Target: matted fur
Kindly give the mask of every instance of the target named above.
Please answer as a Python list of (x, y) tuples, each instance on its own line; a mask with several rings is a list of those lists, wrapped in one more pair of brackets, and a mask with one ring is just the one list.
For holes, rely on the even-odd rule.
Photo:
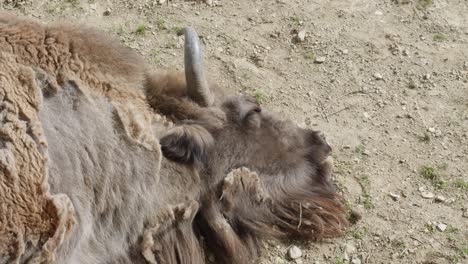
[[(38, 116), (38, 111), (42, 105), (39, 86), (37, 86), (34, 72), (29, 68), (19, 64), (11, 54), (0, 52), (0, 173), (0, 256), (7, 255), (6, 262), (11, 263), (19, 263), (23, 255), (27, 254), (31, 263), (52, 262), (55, 258), (55, 252), (69, 235), (74, 222), (73, 207), (68, 197), (64, 195), (52, 195), (49, 191), (48, 174), (48, 151), (43, 129)], [(28, 248), (25, 243), (27, 241), (33, 245)], [(35, 248), (34, 252), (30, 248)]]
[[(320, 132), (298, 128), (291, 122), (282, 120), (264, 111), (253, 98), (242, 96), (228, 97), (211, 82), (210, 87), (217, 96), (216, 104), (208, 108), (201, 107), (187, 97), (184, 73), (170, 72), (147, 73), (140, 57), (111, 38), (90, 29), (71, 25), (48, 26), (0, 13), (0, 49), (33, 75), (30, 79), (38, 84), (37, 100), (43, 101), (42, 108), (33, 108), (29, 111), (38, 116), (36, 124), (43, 128), (44, 140), (48, 142), (49, 158), (37, 168), (48, 169), (51, 193), (64, 193), (74, 207), (76, 224), (72, 227), (63, 221), (59, 224), (71, 228), (69, 237), (52, 235), (47, 229), (39, 229), (47, 235), (34, 246), (24, 243), (6, 242), (11, 251), (0, 251), (0, 262), (5, 261), (4, 253), (23, 262), (32, 261), (41, 247), (52, 257), (39, 261), (65, 263), (205, 263), (204, 249), (215, 251), (218, 263), (252, 263), (260, 253), (258, 243), (261, 238), (291, 238), (318, 239), (340, 235), (346, 224), (343, 208), (330, 180), (331, 173), (330, 148)], [(14, 85), (18, 100), (29, 100), (22, 82)], [(63, 245), (46, 243), (49, 239), (59, 238)], [(167, 123), (158, 113), (170, 119), (175, 125)], [(4, 95), (11, 96), (12, 90), (8, 90)], [(30, 223), (23, 223), (23, 228), (29, 227)]]

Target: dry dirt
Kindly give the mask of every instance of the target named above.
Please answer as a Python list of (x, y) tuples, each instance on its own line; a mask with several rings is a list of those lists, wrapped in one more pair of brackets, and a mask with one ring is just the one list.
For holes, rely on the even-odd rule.
[[(294, 120), (300, 125), (324, 131), (334, 148), (336, 181), (349, 206), (362, 214), (362, 220), (349, 228), (345, 237), (313, 243), (294, 241), (266, 242), (260, 263), (468, 263), (468, 70), (468, 0), (283, 0), (191, 1), (175, 0), (161, 4), (152, 0), (109, 0), (105, 1), (69, 0), (64, 1), (0, 0), (0, 7), (47, 21), (65, 20), (85, 23), (119, 35), (122, 42), (143, 54), (152, 66), (181, 70), (183, 63), (182, 37), (175, 35), (180, 28), (191, 24), (198, 31), (205, 46), (206, 62), (211, 77), (232, 91), (253, 94), (269, 109)], [(288, 247), (296, 244), (302, 251), (302, 257), (296, 261), (287, 257)]]

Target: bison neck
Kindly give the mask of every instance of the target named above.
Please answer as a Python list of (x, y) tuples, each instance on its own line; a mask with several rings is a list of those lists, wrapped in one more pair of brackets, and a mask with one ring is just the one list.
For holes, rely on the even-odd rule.
[(146, 226), (151, 224), (157, 216), (170, 205), (175, 205), (194, 198), (198, 193), (195, 187), (196, 177), (181, 177), (185, 175), (195, 175), (192, 170), (163, 159), (162, 165), (157, 155), (161, 152), (156, 153), (127, 139), (123, 131), (116, 126), (115, 112), (109, 100), (97, 98), (90, 100), (80, 95), (75, 88), (66, 86), (57, 94), (45, 99), (39, 114), (48, 144), (49, 165), (49, 181), (52, 193), (63, 193), (71, 199), (75, 210), (75, 224), (70, 238), (61, 249), (58, 255), (58, 263), (103, 263), (115, 261), (133, 263), (142, 257), (130, 251), (135, 248)]

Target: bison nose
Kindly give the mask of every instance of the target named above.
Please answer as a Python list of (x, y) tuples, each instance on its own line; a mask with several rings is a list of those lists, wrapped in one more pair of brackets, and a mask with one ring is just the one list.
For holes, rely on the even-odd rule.
[(308, 132), (309, 144), (313, 145), (320, 148), (324, 153), (328, 154), (330, 153), (332, 149), (328, 142), (327, 142), (325, 134), (320, 131), (309, 130)]

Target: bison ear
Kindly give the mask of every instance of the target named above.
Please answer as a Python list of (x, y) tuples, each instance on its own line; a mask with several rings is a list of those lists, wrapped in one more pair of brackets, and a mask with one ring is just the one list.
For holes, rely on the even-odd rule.
[(161, 149), (164, 156), (168, 159), (177, 162), (190, 165), (203, 163), (206, 159), (208, 150), (212, 147), (214, 140), (212, 136), (206, 129), (199, 125), (180, 125), (170, 130), (160, 141)]

